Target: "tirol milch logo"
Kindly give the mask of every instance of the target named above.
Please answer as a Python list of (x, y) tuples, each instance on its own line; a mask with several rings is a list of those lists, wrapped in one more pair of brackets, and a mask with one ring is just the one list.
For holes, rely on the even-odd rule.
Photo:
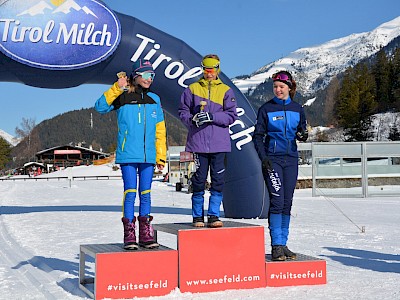
[(95, 0), (52, 0), (48, 1), (42, 0), (8, 0), (1, 5), (0, 14), (0, 51), (12, 59), (34, 67), (57, 70), (68, 70), (85, 67), (96, 64), (110, 56), (116, 50), (121, 38), (121, 29), (119, 21), (115, 14), (102, 3)]

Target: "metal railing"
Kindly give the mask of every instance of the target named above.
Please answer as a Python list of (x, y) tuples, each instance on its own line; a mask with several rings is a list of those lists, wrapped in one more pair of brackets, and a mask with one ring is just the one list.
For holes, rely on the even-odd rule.
[(39, 176), (35, 177), (14, 177), (0, 178), (0, 181), (28, 181), (32, 180), (36, 181), (65, 180), (103, 180), (118, 179), (122, 179), (122, 175), (87, 175), (83, 176), (68, 176), (46, 177)]
[(312, 159), (312, 192), (313, 196), (325, 195), (336, 196), (346, 196), (367, 197), (371, 195), (398, 195), (400, 191), (400, 142), (339, 142), (335, 143), (311, 143)]

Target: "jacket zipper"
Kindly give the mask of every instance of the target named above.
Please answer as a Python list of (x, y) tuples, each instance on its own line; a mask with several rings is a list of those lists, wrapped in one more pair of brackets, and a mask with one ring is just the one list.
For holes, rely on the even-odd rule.
[(286, 154), (290, 153), (289, 152), (290, 142), (287, 137), (287, 124), (288, 126), (287, 121), (288, 123), (286, 112), (286, 100), (283, 100), (283, 106), (285, 119), (284, 130), (284, 135), (287, 141), (287, 149)]
[(144, 123), (144, 159), (145, 163), (147, 161), (146, 156), (146, 107), (144, 104), (144, 117), (143, 115)]
[[(144, 162), (146, 162), (146, 107), (147, 106), (143, 105), (143, 130), (144, 130), (143, 134), (144, 148)], [(142, 100), (144, 99), (143, 92), (141, 94)], [(140, 108), (140, 104), (139, 103), (139, 108)], [(140, 110), (139, 109), (139, 114), (140, 112)]]
[[(211, 100), (211, 81), (208, 81), (208, 100), (210, 101), (208, 101), (210, 104)], [(207, 148), (207, 153), (209, 150), (209, 144), (210, 138), (208, 139)], [(209, 109), (208, 110), (209, 112)]]
[(211, 98), (211, 81), (208, 81), (208, 99), (210, 102)]

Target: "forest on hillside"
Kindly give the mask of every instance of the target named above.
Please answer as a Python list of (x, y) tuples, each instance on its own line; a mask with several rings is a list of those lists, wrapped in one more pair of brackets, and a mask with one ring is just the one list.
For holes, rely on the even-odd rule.
[[(346, 141), (365, 141), (374, 140), (370, 129), (373, 115), (375, 114), (400, 111), (400, 47), (392, 47), (393, 51), (381, 50), (376, 55), (361, 62), (333, 78), (327, 88), (318, 92), (316, 98), (322, 101), (316, 101), (310, 106), (305, 106), (306, 114), (310, 125), (332, 125), (337, 128), (343, 129)], [(0, 168), (5, 166), (9, 167), (18, 166), (28, 161), (35, 160), (35, 155), (38, 151), (62, 145), (79, 145), (85, 147), (91, 146), (95, 150), (111, 153), (115, 150), (116, 144), (117, 127), (116, 114), (112, 113), (101, 115), (92, 108), (67, 112), (50, 119), (44, 121), (37, 125), (31, 120), (24, 120), (17, 132), (21, 141), (17, 146), (11, 147), (5, 143), (0, 143)], [(187, 131), (180, 121), (166, 112), (165, 117), (167, 129), (167, 146), (185, 145)], [(256, 111), (264, 103), (272, 98), (272, 82), (266, 81), (246, 96)], [(395, 121), (390, 129), (389, 140), (400, 140), (400, 133), (399, 122)], [(298, 93), (294, 100), (303, 104), (308, 99)], [(329, 141), (326, 137), (320, 141)]]

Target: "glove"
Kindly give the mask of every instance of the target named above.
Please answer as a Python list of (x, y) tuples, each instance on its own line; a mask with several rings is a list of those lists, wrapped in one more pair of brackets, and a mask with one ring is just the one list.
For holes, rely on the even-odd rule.
[(273, 169), (272, 162), (268, 157), (266, 158), (262, 161), (262, 169), (267, 172), (273, 172)]
[(208, 123), (213, 121), (213, 116), (211, 113), (202, 111), (203, 112), (198, 113), (194, 116), (192, 120), (194, 121), (196, 126), (199, 127), (206, 123)]
[(301, 130), (296, 133), (297, 137), (298, 140), (304, 142), (308, 139), (308, 131), (306, 130)]

